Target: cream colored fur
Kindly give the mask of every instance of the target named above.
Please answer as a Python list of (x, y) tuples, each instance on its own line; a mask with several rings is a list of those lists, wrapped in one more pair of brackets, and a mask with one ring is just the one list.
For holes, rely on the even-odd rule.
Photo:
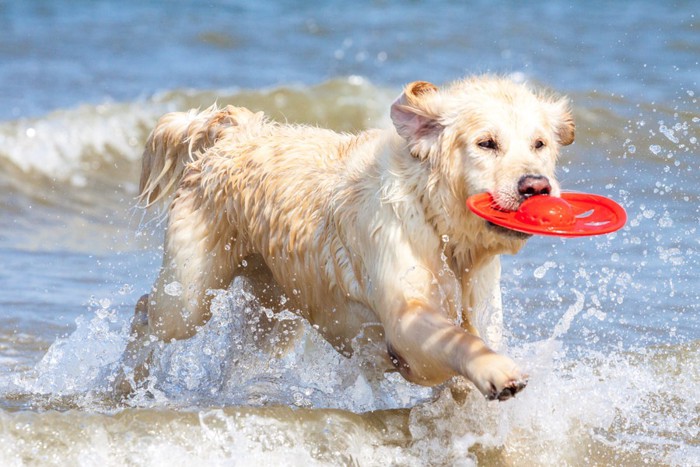
[[(524, 386), (524, 377), (511, 359), (492, 350), (479, 335), (478, 326), (497, 344), (500, 327), (500, 253), (517, 253), (528, 237), (488, 224), (468, 211), (465, 202), (469, 195), (489, 191), (503, 209), (516, 209), (522, 199), (517, 189), (518, 180), (529, 173), (549, 178), (553, 195), (559, 195), (554, 172), (560, 146), (573, 142), (574, 128), (567, 101), (531, 92), (525, 86), (500, 78), (485, 76), (460, 81), (441, 89), (424, 82), (411, 83), (390, 109), (394, 128), (351, 135), (311, 127), (273, 123), (260, 114), (232, 106), (164, 115), (151, 134), (143, 158), (141, 198), (148, 205), (171, 197), (162, 268), (150, 296), (143, 298), (136, 310), (148, 318), (137, 334), (167, 340), (189, 338), (210, 316), (207, 289), (227, 288), (235, 275), (247, 275), (277, 288), (275, 292), (258, 289), (273, 304), (279, 291), (295, 299), (300, 312), (343, 354), (353, 353), (352, 340), (370, 323), (376, 323), (387, 344), (387, 359), (411, 382), (435, 386), (458, 374), (466, 377), (489, 398), (508, 399)], [(176, 281), (184, 286), (180, 296), (165, 294), (165, 285)]]

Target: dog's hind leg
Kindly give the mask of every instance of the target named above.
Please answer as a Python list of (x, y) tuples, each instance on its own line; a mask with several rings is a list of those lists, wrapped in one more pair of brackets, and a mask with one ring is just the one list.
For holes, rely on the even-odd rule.
[(163, 265), (150, 294), (142, 296), (137, 304), (132, 324), (132, 335), (123, 360), (124, 370), (129, 373), (129, 378), (119, 375), (116, 390), (123, 395), (128, 394), (147, 377), (152, 343), (157, 340), (166, 342), (176, 339), (185, 339), (195, 334), (198, 327), (209, 321), (211, 296), (207, 294), (207, 290), (227, 288), (232, 281), (240, 247), (235, 242), (237, 236), (225, 216), (219, 216), (204, 204), (200, 195), (185, 184), (177, 193), (171, 205), (164, 247)]
[(149, 297), (148, 310), (148, 323), (151, 334), (164, 341), (188, 338), (195, 334), (198, 327), (206, 323), (210, 317), (210, 297), (207, 290), (227, 288), (233, 279), (235, 264), (242, 246), (236, 244), (236, 235), (226, 216), (202, 201), (203, 195), (185, 184), (177, 194), (171, 206), (165, 240), (163, 265)]
[(148, 323), (148, 308), (149, 294), (144, 294), (137, 302), (131, 324), (130, 340), (122, 357), (116, 378), (114, 384), (114, 392), (119, 397), (125, 397), (132, 393), (135, 388), (148, 376), (148, 368), (150, 363), (152, 350), (149, 346), (152, 342), (148, 339), (149, 334)]
[(143, 338), (148, 332), (148, 305), (149, 295), (144, 293), (140, 298), (136, 304), (131, 324), (131, 330), (130, 335), (136, 338)]

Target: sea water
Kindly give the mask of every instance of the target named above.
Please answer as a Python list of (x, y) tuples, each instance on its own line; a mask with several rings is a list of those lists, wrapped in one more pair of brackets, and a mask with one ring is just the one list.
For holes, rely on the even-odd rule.
[[(700, 465), (700, 405), (694, 389), (700, 381), (699, 267), (700, 167), (698, 92), (700, 28), (694, 2), (469, 2), (194, 2), (29, 1), (0, 3), (0, 347), (0, 464), (7, 465), (523, 465)], [(295, 329), (295, 342), (283, 356), (270, 351), (251, 323), (270, 318), (242, 279), (215, 295), (211, 320), (194, 338), (170, 345), (153, 342), (155, 363), (146, 386), (126, 403), (115, 401), (107, 389), (117, 373), (136, 299), (150, 288), (161, 262), (162, 223), (135, 208), (142, 147), (157, 118), (167, 111), (230, 104), (266, 111), (276, 120), (309, 123), (347, 132), (389, 125), (388, 108), (403, 84), (418, 79), (442, 83), (481, 71), (499, 73), (570, 96), (577, 127), (577, 143), (563, 150), (558, 178), (564, 188), (598, 193), (616, 199), (628, 210), (628, 225), (613, 235), (580, 239), (532, 238), (518, 256), (503, 257), (504, 349), (531, 375), (527, 389), (505, 403), (488, 402), (474, 390), (456, 402), (448, 389), (415, 387), (394, 374), (377, 374), (363, 357), (342, 358), (305, 322), (289, 312), (274, 318)]]

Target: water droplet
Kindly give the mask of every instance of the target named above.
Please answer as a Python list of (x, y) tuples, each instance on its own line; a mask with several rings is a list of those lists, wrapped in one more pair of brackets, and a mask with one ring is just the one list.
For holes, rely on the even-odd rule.
[(661, 146), (657, 145), (651, 145), (650, 144), (649, 149), (653, 154), (658, 155), (661, 151)]
[(174, 281), (170, 283), (166, 285), (165, 284), (164, 290), (167, 295), (174, 296), (179, 296), (183, 293), (183, 288), (181, 284), (176, 281)]
[(659, 227), (664, 228), (668, 228), (673, 226), (674, 224), (673, 220), (671, 218), (669, 213), (665, 212), (663, 216), (659, 219), (658, 224)]
[(444, 243), (448, 243), (449, 241), (450, 240), (448, 235), (442, 235), (442, 242)]
[(548, 270), (554, 267), (556, 267), (556, 263), (551, 261), (547, 261), (542, 265), (535, 269), (533, 273), (534, 277), (538, 279), (542, 279), (546, 274)]
[(627, 150), (630, 154), (634, 154), (636, 151), (636, 146), (634, 145), (629, 145), (627, 149)]
[(675, 131), (664, 126), (660, 126), (660, 132), (668, 139), (672, 142), (676, 144), (680, 143), (679, 142), (679, 140), (675, 135)]

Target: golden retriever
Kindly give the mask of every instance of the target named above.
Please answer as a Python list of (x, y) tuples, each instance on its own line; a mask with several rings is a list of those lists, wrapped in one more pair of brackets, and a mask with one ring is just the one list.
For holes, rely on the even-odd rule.
[[(501, 314), (499, 253), (517, 253), (529, 236), (490, 224), (468, 211), (465, 202), (469, 195), (490, 191), (500, 209), (515, 210), (525, 198), (538, 194), (559, 195), (554, 168), (560, 147), (574, 142), (574, 127), (568, 101), (532, 91), (505, 78), (478, 75), (441, 88), (426, 82), (411, 82), (389, 109), (394, 128), (345, 134), (303, 125), (277, 124), (245, 108), (231, 106), (163, 115), (149, 139), (144, 153), (140, 189), (144, 204), (170, 199), (162, 268), (150, 294), (138, 301), (133, 328), (136, 337), (126, 352), (133, 355), (143, 340), (153, 336), (164, 341), (191, 337), (210, 317), (210, 289), (227, 288), (237, 274), (254, 277), (271, 305), (283, 294), (294, 299), (294, 307), (340, 352), (349, 356), (360, 341), (355, 338), (374, 325), (386, 345), (385, 368), (398, 370), (408, 381), (423, 385), (437, 385), (458, 374), (467, 378), (489, 399), (507, 400), (524, 387), (526, 380), (514, 361), (489, 347), (478, 331), (492, 333), (491, 345), (497, 345)], [(179, 294), (167, 289), (173, 283), (181, 286)]]

